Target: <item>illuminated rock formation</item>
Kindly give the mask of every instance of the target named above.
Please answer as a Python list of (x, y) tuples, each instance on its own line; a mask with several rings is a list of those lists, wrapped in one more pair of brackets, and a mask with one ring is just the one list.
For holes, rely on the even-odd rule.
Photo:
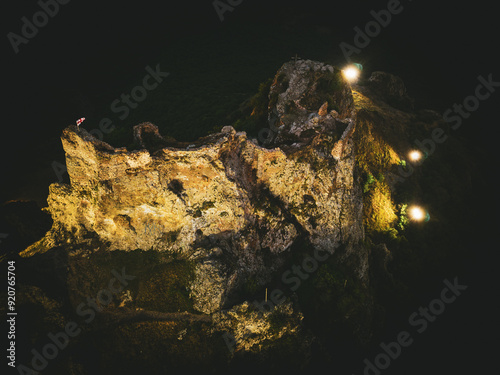
[[(352, 87), (334, 66), (308, 60), (284, 63), (278, 71), (270, 88), (267, 109), (270, 137), (264, 145), (229, 126), (189, 144), (178, 142), (161, 135), (156, 125), (144, 123), (133, 128), (138, 151), (112, 147), (73, 125), (65, 129), (61, 136), (70, 183), (50, 185), (47, 209), (53, 220), (53, 226), (43, 239), (27, 248), (21, 255), (25, 257), (55, 254), (64, 258), (69, 299), (76, 306), (81, 298), (98, 293), (97, 280), (105, 281), (110, 268), (127, 264), (138, 281), (120, 295), (114, 296), (117, 310), (124, 308), (121, 319), (161, 317), (162, 323), (155, 327), (168, 336), (171, 328), (165, 320), (170, 317), (194, 319), (189, 315), (176, 313), (204, 314), (209, 325), (200, 335), (219, 335), (226, 330), (236, 351), (260, 352), (263, 342), (276, 343), (285, 336), (299, 337), (298, 342), (309, 343), (310, 334), (301, 328), (302, 314), (293, 288), (286, 293), (286, 302), (279, 306), (277, 317), (268, 311), (260, 311), (252, 301), (268, 286), (290, 287), (290, 279), (283, 276), (314, 251), (328, 254), (330, 267), (347, 270), (343, 273), (327, 273), (326, 293), (342, 293), (345, 303), (331, 312), (333, 324), (342, 325), (359, 343), (370, 339), (373, 315), (373, 296), (370, 290), (370, 250), (365, 243), (365, 230), (391, 230), (396, 217), (389, 184), (381, 177), (376, 183), (373, 177), (389, 172), (399, 165), (399, 156), (408, 144), (406, 133), (412, 115), (379, 101), (373, 96), (378, 80), (389, 83), (390, 98), (407, 96), (398, 79), (378, 74), (368, 87)], [(133, 337), (149, 342), (149, 327), (140, 326)], [(323, 267), (317, 260), (309, 266), (310, 274)], [(306, 353), (304, 345), (286, 349)], [(174, 332), (182, 340), (187, 331)], [(376, 264), (386, 264), (383, 258)]]

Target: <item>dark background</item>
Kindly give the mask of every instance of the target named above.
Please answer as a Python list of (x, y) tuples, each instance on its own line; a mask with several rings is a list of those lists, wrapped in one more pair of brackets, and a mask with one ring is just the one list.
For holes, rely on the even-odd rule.
[[(277, 69), (294, 55), (340, 65), (346, 64), (339, 47), (340, 42), (353, 43), (355, 25), (361, 28), (371, 19), (370, 10), (386, 9), (387, 1), (244, 1), (220, 21), (210, 1), (111, 1), (101, 2), (73, 0), (60, 6), (59, 13), (15, 54), (6, 36), (10, 31), (20, 35), (23, 15), (30, 19), (39, 8), (35, 1), (8, 2), (2, 5), (2, 99), (1, 202), (16, 199), (34, 200), (44, 207), (49, 184), (58, 180), (50, 164), (55, 160), (64, 163), (64, 155), (59, 138), (62, 130), (81, 116), (88, 118), (83, 125), (87, 130), (96, 129), (101, 118), (110, 117), (118, 128), (104, 139), (115, 146), (127, 145), (131, 127), (142, 121), (151, 121), (160, 127), (162, 134), (188, 141), (227, 124), (227, 115), (258, 90), (259, 83), (274, 75)], [(493, 74), (493, 80), (500, 81), (498, 52), (498, 15), (495, 7), (484, 1), (470, 2), (401, 1), (404, 8), (371, 43), (352, 59), (363, 64), (365, 76), (378, 69), (401, 76), (418, 106), (433, 108), (440, 113), (474, 93), (478, 77)], [(493, 256), (472, 261), (468, 270), (458, 279), (470, 288), (439, 317), (385, 373), (475, 373), (496, 369), (498, 326), (498, 289)], [(498, 247), (493, 235), (499, 220), (495, 180), (498, 169), (496, 146), (498, 120), (495, 111), (500, 103), (500, 92), (494, 92), (462, 125), (454, 135), (465, 141), (490, 189), (476, 191), (484, 208), (484, 221), (469, 223), (477, 228), (477, 236), (466, 240), (482, 254), (493, 254)], [(146, 66), (155, 67), (158, 63), (170, 76), (122, 122), (109, 109), (110, 103), (142, 82)], [(408, 330), (407, 315), (386, 332), (387, 341), (392, 340), (400, 330)], [(440, 294), (442, 284), (422, 297), (423, 306)], [(352, 363), (352, 373), (362, 374), (362, 363)]]
[[(65, 162), (58, 138), (62, 129), (80, 117), (86, 117), (86, 130), (96, 129), (101, 118), (114, 116), (114, 124), (121, 129), (130, 129), (139, 122), (150, 121), (158, 125), (163, 132), (183, 140), (195, 139), (207, 131), (224, 126), (224, 117), (258, 89), (258, 84), (273, 76), (277, 69), (294, 55), (341, 65), (346, 64), (338, 43), (353, 43), (355, 25), (361, 28), (371, 19), (370, 10), (386, 9), (388, 1), (245, 1), (233, 11), (224, 14), (225, 20), (220, 21), (210, 0), (183, 2), (73, 2), (60, 6), (58, 14), (15, 54), (6, 36), (8, 32), (21, 33), (21, 17), (31, 18), (40, 7), (33, 1), (18, 1), (2, 8), (2, 59), (4, 63), (3, 130), (3, 176), (9, 182), (1, 185), (7, 199), (35, 199), (43, 205), (48, 185), (58, 179), (49, 164), (54, 160)], [(351, 57), (365, 66), (365, 75), (374, 70), (384, 70), (402, 77), (419, 104), (442, 111), (474, 92), (478, 75), (493, 74), (498, 65), (496, 46), (498, 27), (493, 11), (480, 2), (473, 4), (405, 0), (402, 4), (404, 8), (360, 54)], [(147, 65), (154, 67), (158, 64), (172, 75), (122, 122), (108, 109), (111, 102), (141, 83)], [(471, 137), (486, 150), (493, 148), (493, 120), (490, 116), (499, 100), (497, 95), (492, 95), (465, 123), (458, 133)], [(33, 186), (33, 173), (41, 185)], [(113, 142), (114, 134), (104, 140)]]

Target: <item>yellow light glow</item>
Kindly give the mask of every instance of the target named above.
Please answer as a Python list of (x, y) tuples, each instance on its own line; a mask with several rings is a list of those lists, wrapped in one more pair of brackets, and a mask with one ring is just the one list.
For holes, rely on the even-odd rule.
[(359, 76), (360, 72), (360, 70), (354, 66), (347, 66), (343, 71), (344, 76), (349, 82), (353, 82), (357, 80)]
[(427, 213), (425, 210), (418, 206), (413, 206), (409, 208), (408, 213), (410, 219), (416, 221), (422, 221), (428, 217)]
[(414, 150), (410, 152), (409, 155), (410, 160), (414, 162), (418, 161), (422, 158), (422, 154), (421, 152), (417, 150)]

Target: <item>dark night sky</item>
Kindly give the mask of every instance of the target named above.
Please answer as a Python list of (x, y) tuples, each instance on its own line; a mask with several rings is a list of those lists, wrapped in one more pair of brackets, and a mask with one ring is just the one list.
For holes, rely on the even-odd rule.
[[(69, 89), (81, 89), (87, 92), (99, 92), (129, 80), (149, 64), (154, 64), (165, 48), (188, 37), (204, 36), (213, 32), (215, 45), (218, 32), (235, 32), (234, 28), (244, 24), (281, 26), (303, 24), (305, 28), (326, 27), (331, 30), (331, 44), (327, 53), (336, 61), (344, 62), (338, 45), (341, 40), (353, 45), (354, 26), (362, 27), (371, 19), (370, 10), (379, 10), (387, 7), (387, 1), (244, 1), (231, 13), (226, 13), (224, 22), (220, 22), (210, 0), (175, 2), (79, 2), (74, 0), (60, 6), (59, 13), (47, 23), (28, 44), (20, 46), (20, 52), (15, 54), (6, 36), (9, 31), (20, 33), (22, 16), (30, 18), (40, 7), (33, 1), (19, 1), (2, 7), (2, 30), (4, 41), (1, 46), (6, 80), (4, 106), (7, 113), (3, 139), (14, 139), (13, 145), (44, 137), (48, 128), (55, 130), (49, 135), (56, 138), (66, 123), (49, 125), (63, 110), (75, 117), (70, 108), (61, 109), (50, 99)], [(497, 23), (494, 13), (483, 6), (452, 2), (432, 2), (428, 0), (406, 0), (401, 3), (404, 9), (357, 57), (369, 70), (384, 70), (403, 76), (410, 91), (419, 89), (429, 93), (429, 102), (443, 109), (473, 92), (478, 74), (486, 75), (495, 71), (498, 66), (496, 52)], [(482, 134), (492, 126), (488, 118), (498, 101), (498, 96), (483, 103), (470, 122), (480, 122), (483, 129), (472, 132)], [(238, 41), (243, 46), (253, 35), (241, 35)], [(260, 54), (248, 48), (248, 54)], [(480, 136), (481, 142), (492, 138)], [(245, 66), (240, 66), (241, 74), (245, 73)]]
[[(155, 64), (164, 50), (175, 43), (212, 34), (214, 46), (218, 45), (217, 34), (235, 32), (242, 25), (314, 29), (318, 26), (331, 30), (331, 45), (325, 53), (334, 61), (343, 61), (338, 44), (342, 41), (353, 44), (354, 26), (362, 27), (371, 19), (370, 11), (386, 8), (387, 1), (257, 1), (245, 0), (221, 23), (212, 5), (212, 0), (198, 1), (111, 1), (101, 2), (73, 0), (59, 8), (59, 12), (28, 44), (20, 46), (20, 52), (15, 54), (6, 36), (8, 32), (20, 33), (22, 16), (30, 18), (39, 8), (35, 1), (4, 2), (1, 9), (3, 90), (2, 161), (2, 201), (15, 198), (38, 199), (47, 192), (48, 183), (55, 181), (40, 175), (46, 173), (50, 160), (39, 160), (51, 154), (47, 148), (62, 148), (58, 139), (63, 128), (80, 116), (77, 108), (57, 101), (69, 90), (81, 90), (91, 96), (114, 87), (130, 87), (130, 76), (137, 77), (145, 66)], [(498, 12), (491, 4), (484, 1), (471, 2), (416, 0), (403, 0), (404, 8), (358, 57), (368, 71), (383, 70), (400, 75), (406, 82), (410, 92), (425, 93), (424, 100), (441, 111), (472, 94), (477, 84), (477, 76), (491, 74), (500, 82), (498, 54)], [(479, 281), (474, 295), (464, 296), (436, 326), (435, 331), (428, 334), (391, 370), (409, 374), (407, 365), (427, 374), (452, 373), (466, 369), (473, 374), (490, 368), (495, 354), (490, 346), (474, 354), (495, 326), (488, 319), (493, 317), (491, 285), (482, 289)], [(498, 119), (495, 112), (500, 102), (500, 89), (463, 123), (459, 134), (473, 141), (474, 145), (486, 153), (481, 164), (487, 179), (498, 170), (495, 156)], [(261, 54), (259, 50), (252, 50), (252, 33), (234, 35), (249, 55)], [(38, 185), (37, 193), (16, 194), (28, 184)], [(290, 39), (287, 46), (276, 45), (276, 49), (293, 50), (294, 40)], [(34, 160), (47, 168), (33, 170)], [(491, 210), (496, 211), (496, 197), (491, 197)], [(487, 275), (480, 281), (485, 284), (494, 280)], [(239, 69), (242, 75), (248, 67), (243, 65)]]

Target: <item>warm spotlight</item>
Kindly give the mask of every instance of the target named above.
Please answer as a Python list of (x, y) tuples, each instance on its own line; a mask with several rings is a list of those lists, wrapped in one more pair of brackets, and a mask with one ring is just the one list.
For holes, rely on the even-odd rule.
[(343, 73), (345, 78), (350, 82), (355, 82), (359, 77), (360, 73), (360, 69), (353, 65), (347, 67), (342, 71)]
[(409, 156), (409, 158), (412, 162), (416, 162), (421, 160), (423, 155), (421, 154), (423, 153), (417, 150), (414, 150), (410, 152), (408, 156)]
[(426, 210), (418, 206), (411, 206), (408, 210), (408, 215), (411, 220), (416, 221), (428, 221), (430, 217)]

